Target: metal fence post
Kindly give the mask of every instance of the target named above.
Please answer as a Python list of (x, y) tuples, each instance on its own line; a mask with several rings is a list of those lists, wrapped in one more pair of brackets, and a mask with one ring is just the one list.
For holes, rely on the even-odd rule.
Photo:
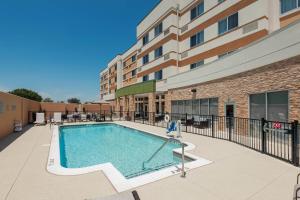
[(292, 153), (293, 163), (295, 166), (299, 166), (299, 156), (298, 151), (299, 153), (298, 148), (298, 127), (299, 123), (296, 119), (292, 124), (292, 135), (293, 133), (292, 138), (293, 139), (292, 146)]
[(186, 131), (187, 133), (187, 126), (188, 122), (187, 124), (187, 118), (188, 114), (186, 112), (185, 117), (185, 121)]
[(261, 148), (262, 153), (265, 153), (266, 151), (266, 140), (265, 136), (266, 138), (265, 129), (266, 121), (263, 117), (261, 120), (261, 144), (262, 150)]
[(143, 117), (142, 115), (143, 123), (144, 124), (145, 112), (143, 110)]
[(228, 117), (228, 121), (229, 135), (229, 141), (232, 141), (232, 117)]
[(106, 120), (106, 114), (104, 109), (104, 123)]
[(137, 112), (133, 111), (133, 120), (135, 123), (135, 117), (136, 113)]
[(215, 132), (214, 128), (215, 130), (214, 123), (214, 115), (212, 115), (211, 118), (211, 129), (213, 139), (215, 136)]

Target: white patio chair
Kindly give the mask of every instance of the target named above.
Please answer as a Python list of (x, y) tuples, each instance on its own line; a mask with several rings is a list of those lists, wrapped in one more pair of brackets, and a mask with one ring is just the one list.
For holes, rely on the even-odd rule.
[(56, 124), (61, 124), (62, 122), (62, 113), (58, 112), (56, 112), (54, 113), (53, 122)]
[(43, 113), (36, 113), (36, 121), (33, 123), (37, 125), (41, 125), (45, 124), (45, 114)]

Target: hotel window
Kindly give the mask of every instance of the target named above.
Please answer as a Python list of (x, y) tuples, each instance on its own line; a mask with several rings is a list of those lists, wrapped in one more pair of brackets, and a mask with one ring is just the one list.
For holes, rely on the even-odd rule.
[(235, 50), (233, 51), (227, 52), (223, 54), (219, 55), (218, 56), (219, 59), (231, 54), (235, 52)]
[(148, 54), (144, 56), (143, 59), (143, 63), (144, 65), (148, 63), (149, 61), (149, 55)]
[(226, 0), (218, 0), (218, 3), (221, 3), (225, 1)]
[(161, 34), (163, 30), (163, 26), (162, 22), (154, 28), (154, 33), (155, 37), (156, 37)]
[(183, 114), (188, 113), (186, 114), (199, 115), (218, 115), (218, 98), (209, 98), (205, 99), (186, 100), (172, 101), (171, 104), (171, 111), (172, 113)]
[(149, 79), (149, 75), (145, 75), (144, 77), (143, 75), (143, 82), (150, 80)]
[(131, 76), (132, 74), (132, 77), (136, 75), (136, 69), (133, 70)]
[(126, 80), (126, 75), (123, 75), (123, 80)]
[(220, 35), (236, 27), (238, 27), (238, 13), (236, 13), (218, 22), (218, 31), (219, 35)]
[(281, 14), (283, 14), (298, 7), (300, 7), (300, 0), (280, 0), (281, 4)]
[(190, 15), (191, 20), (192, 20), (204, 13), (204, 1), (202, 1), (202, 2), (192, 9)]
[(278, 92), (271, 92), (267, 93), (255, 94), (250, 95), (249, 99), (250, 103), (250, 118), (255, 119), (259, 119), (264, 118), (271, 121), (278, 121), (287, 122), (288, 120), (288, 91), (282, 91)]
[(190, 65), (190, 69), (198, 68), (199, 67), (203, 65), (204, 64), (204, 60), (201, 60), (201, 61), (194, 63)]
[(163, 54), (163, 47), (162, 46), (160, 47), (156, 49), (155, 49), (154, 53), (155, 57), (155, 59), (161, 57)]
[(149, 41), (149, 33), (147, 33), (143, 38), (143, 45), (146, 45)]
[(194, 35), (190, 38), (190, 47), (193, 47), (198, 45), (204, 42), (204, 32), (203, 30)]
[(163, 74), (162, 70), (155, 72), (155, 80), (162, 80), (163, 78)]
[(131, 57), (131, 61), (134, 62), (136, 61), (136, 55), (135, 55)]
[(114, 81), (116, 84), (117, 80), (117, 77), (115, 77)]

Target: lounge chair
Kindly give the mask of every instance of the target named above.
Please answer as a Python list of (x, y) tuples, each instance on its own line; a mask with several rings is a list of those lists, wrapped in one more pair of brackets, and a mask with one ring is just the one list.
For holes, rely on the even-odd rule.
[(300, 172), (297, 176), (297, 182), (295, 186), (294, 185), (294, 189), (293, 200), (299, 200), (300, 198), (300, 186), (299, 182)]
[(87, 115), (85, 114), (80, 114), (80, 117), (81, 121), (86, 121), (87, 119)]
[(137, 192), (135, 191), (131, 191), (133, 192), (124, 192), (117, 194), (105, 197), (90, 199), (85, 199), (88, 200), (140, 200), (140, 198)]
[(36, 113), (36, 122), (35, 120), (34, 124), (39, 125), (44, 125), (45, 123), (45, 114), (43, 113)]
[(68, 114), (67, 116), (68, 122), (70, 122), (74, 121), (73, 114)]
[(57, 124), (61, 124), (62, 122), (62, 113), (58, 112), (55, 112), (54, 115), (53, 119), (53, 123)]

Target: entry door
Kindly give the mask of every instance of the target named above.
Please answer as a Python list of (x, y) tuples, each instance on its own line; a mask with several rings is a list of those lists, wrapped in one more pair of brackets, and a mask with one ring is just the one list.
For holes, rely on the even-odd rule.
[(235, 109), (233, 104), (226, 104), (226, 114), (227, 124), (227, 128), (229, 128), (229, 124), (232, 129), (234, 126), (234, 122), (235, 112), (234, 108)]

